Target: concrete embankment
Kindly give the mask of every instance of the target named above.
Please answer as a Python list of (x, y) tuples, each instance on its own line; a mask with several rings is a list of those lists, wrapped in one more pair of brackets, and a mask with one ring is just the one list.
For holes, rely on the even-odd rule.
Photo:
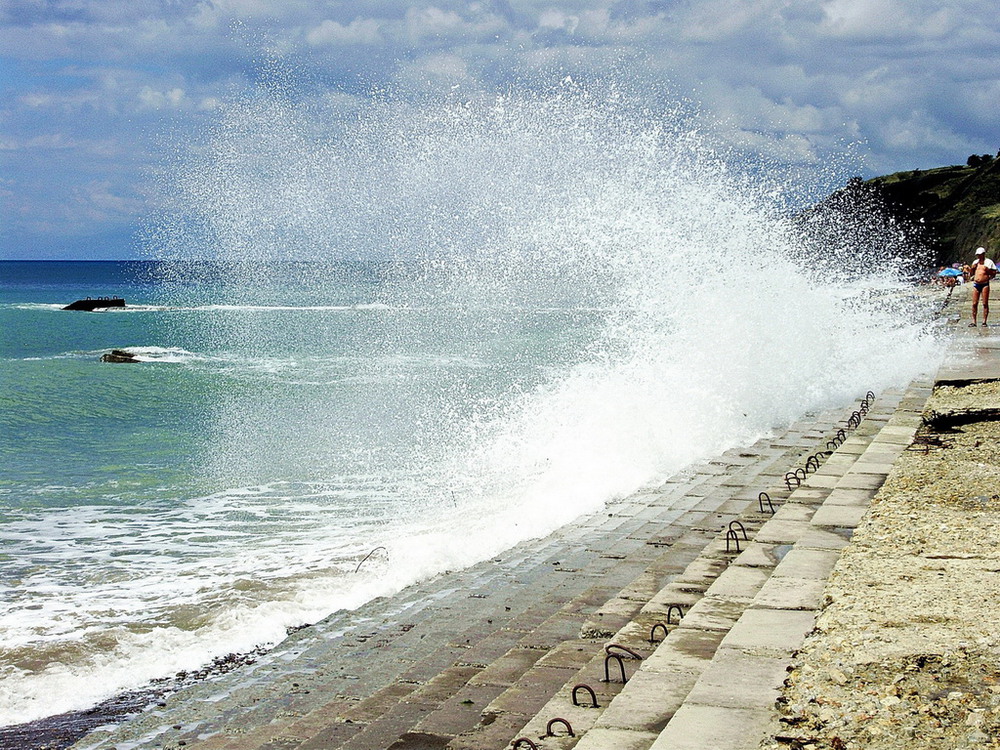
[[(836, 606), (851, 599), (837, 590), (842, 568), (858, 549), (871, 547), (870, 518), (901, 463), (938, 456), (922, 417), (936, 378), (932, 373), (899, 391), (867, 396), (844, 408), (810, 416), (780, 435), (691, 468), (660, 486), (648, 488), (546, 538), (522, 544), (497, 559), (429, 581), (354, 612), (341, 612), (295, 634), (250, 666), (202, 682), (155, 705), (125, 725), (92, 733), (74, 747), (314, 750), (339, 748), (413, 750), (523, 747), (601, 749), (755, 748), (777, 741), (779, 747), (868, 747), (846, 733), (825, 735), (808, 711), (833, 707), (802, 675), (815, 674), (826, 651), (817, 638), (842, 638)], [(960, 384), (997, 377), (997, 341), (989, 329), (962, 328), (938, 377)], [(822, 663), (833, 684), (848, 685), (862, 670)], [(859, 665), (872, 639), (852, 648)], [(853, 577), (851, 587), (869, 586), (863, 578)], [(957, 590), (965, 581), (948, 579)]]
[[(751, 536), (770, 515), (770, 507), (761, 513), (757, 494), (767, 489), (777, 509), (788, 494), (784, 478), (835, 439), (859, 404), (855, 403), (827, 413), (811, 415), (782, 434), (691, 468), (657, 487), (650, 487), (543, 539), (522, 544), (501, 557), (415, 586), (390, 599), (373, 602), (355, 612), (341, 612), (295, 634), (250, 666), (208, 680), (170, 697), (119, 728), (94, 732), (76, 745), (80, 748), (182, 747), (217, 748), (337, 748), (506, 747), (553, 697), (581, 683), (591, 686), (601, 707), (622, 691), (621, 677), (603, 682), (604, 646), (624, 628), (646, 630), (639, 644), (619, 643), (643, 656), (653, 652), (646, 621), (664, 621), (662, 629), (676, 630), (676, 610), (668, 624), (665, 610), (676, 603), (688, 614), (699, 596), (738, 553), (733, 539), (727, 552), (724, 536), (731, 522), (739, 520)], [(685, 595), (671, 602), (661, 600), (666, 586), (682, 578)], [(631, 678), (636, 666), (628, 659), (621, 664)], [(852, 438), (870, 428), (863, 425), (852, 430)]]

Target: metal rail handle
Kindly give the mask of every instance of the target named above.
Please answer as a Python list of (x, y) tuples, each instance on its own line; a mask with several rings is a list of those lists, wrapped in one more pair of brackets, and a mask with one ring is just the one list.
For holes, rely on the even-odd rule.
[(609, 683), (611, 682), (609, 664), (612, 659), (618, 662), (620, 670), (623, 685), (627, 682), (626, 671), (622, 657), (618, 654), (607, 654), (604, 661), (604, 665), (605, 677), (604, 681)]
[(729, 529), (726, 534), (726, 551), (727, 553), (731, 551), (731, 541), (735, 546), (735, 552), (741, 552), (739, 534), (733, 529)]
[(774, 506), (768, 493), (763, 491), (759, 493), (758, 500), (761, 514), (764, 512), (764, 501), (766, 501), (769, 507), (772, 516), (775, 512)]
[(619, 650), (629, 657), (640, 660), (643, 659), (642, 655), (627, 647), (613, 643), (605, 644), (605, 651), (607, 654), (611, 654), (613, 649)]
[(545, 737), (554, 737), (556, 736), (552, 730), (557, 723), (564, 725), (570, 737), (576, 737), (569, 722), (565, 719), (557, 717), (550, 720), (547, 724)]
[(574, 706), (580, 706), (578, 699), (578, 691), (583, 690), (589, 693), (593, 708), (600, 707), (594, 690), (589, 685), (583, 684), (577, 684), (572, 690), (572, 701)]
[(668, 630), (666, 624), (662, 622), (657, 622), (652, 626), (649, 639), (651, 643), (657, 643), (656, 638), (656, 634), (657, 628), (662, 628), (663, 632), (663, 638), (660, 642), (666, 638), (668, 634)]
[(355, 570), (355, 573), (359, 572), (362, 565), (378, 551), (380, 550), (385, 551), (388, 555), (388, 550), (383, 546), (379, 546), (370, 551), (358, 564)]
[(666, 624), (673, 624), (671, 618), (675, 609), (678, 615), (678, 620), (677, 624), (679, 624), (681, 619), (684, 615), (681, 605), (677, 604), (670, 604), (668, 607), (666, 617)]

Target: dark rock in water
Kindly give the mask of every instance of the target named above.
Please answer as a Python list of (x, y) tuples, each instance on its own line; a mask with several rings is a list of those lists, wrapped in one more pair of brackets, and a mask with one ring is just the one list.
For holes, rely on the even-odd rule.
[(114, 349), (109, 353), (104, 354), (100, 357), (102, 362), (121, 363), (136, 363), (141, 361), (133, 354), (125, 350)]
[(126, 304), (124, 299), (119, 297), (108, 297), (92, 298), (88, 297), (81, 300), (76, 300), (62, 309), (67, 310), (92, 311), (99, 309), (114, 308), (124, 308)]

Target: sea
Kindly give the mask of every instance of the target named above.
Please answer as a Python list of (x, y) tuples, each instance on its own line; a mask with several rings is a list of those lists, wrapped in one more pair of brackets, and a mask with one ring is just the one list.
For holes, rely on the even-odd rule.
[[(225, 656), (275, 644), (291, 629), (488, 558), (526, 539), (539, 537), (699, 461), (754, 441), (807, 414), (905, 384), (941, 360), (936, 298), (913, 287), (899, 251), (906, 238), (869, 211), (793, 220), (779, 179), (737, 168), (681, 124), (565, 90), (552, 96), (411, 105), (371, 104), (348, 132), (320, 108), (262, 96), (242, 102), (162, 177), (170, 204), (141, 237), (133, 261), (0, 261), (0, 726), (72, 711)], [(89, 313), (61, 309), (78, 298), (124, 297), (126, 307)], [(137, 363), (102, 362), (111, 349), (128, 350)]]

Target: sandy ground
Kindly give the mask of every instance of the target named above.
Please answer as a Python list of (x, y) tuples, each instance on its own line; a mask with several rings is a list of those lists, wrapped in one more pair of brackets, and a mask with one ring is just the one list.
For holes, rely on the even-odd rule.
[(828, 604), (790, 672), (769, 739), (762, 748), (802, 749), (905, 748), (1000, 748), (1000, 547), (1000, 382), (937, 388), (927, 405), (924, 424), (913, 447), (902, 456), (838, 564), (826, 588)]

